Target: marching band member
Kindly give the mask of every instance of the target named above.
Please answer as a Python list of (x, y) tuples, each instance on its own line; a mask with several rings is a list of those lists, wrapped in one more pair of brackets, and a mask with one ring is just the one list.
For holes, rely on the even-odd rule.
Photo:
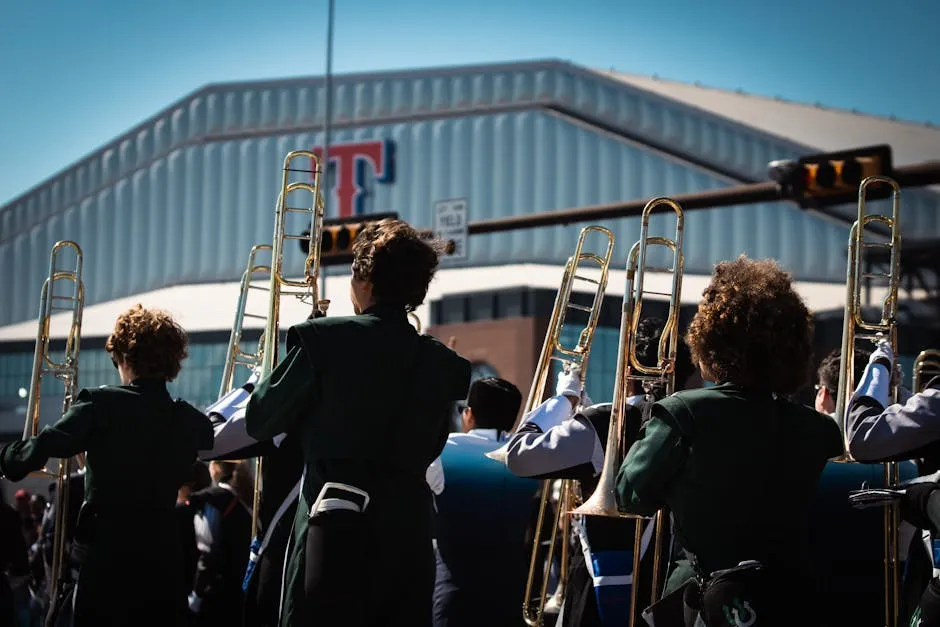
[[(137, 305), (119, 316), (105, 347), (120, 375), (122, 385), (81, 390), (73, 404), (57, 423), (42, 430), (36, 437), (8, 444), (0, 453), (0, 472), (14, 482), (43, 467), (50, 457), (67, 458), (86, 451), (85, 500), (74, 537), (87, 547), (74, 598), (74, 625), (100, 627), (134, 625), (186, 625), (186, 598), (180, 595), (183, 557), (175, 514), (178, 487), (187, 480), (198, 450), (212, 448), (212, 429), (205, 415), (187, 403), (173, 400), (166, 389), (167, 382), (175, 379), (187, 354), (188, 336), (169, 314)], [(159, 460), (159, 471), (142, 473), (128, 471), (128, 457)]]
[(889, 397), (892, 382), (891, 373), (895, 371), (895, 357), (889, 342), (882, 340), (871, 355), (863, 375), (846, 409), (846, 421), (849, 435), (848, 450), (856, 460), (862, 462), (902, 461), (914, 458), (923, 458), (927, 473), (940, 468), (940, 376), (931, 379), (923, 391), (906, 398), (906, 402), (891, 404)]
[[(881, 340), (872, 354), (846, 409), (849, 453), (859, 462), (874, 463), (918, 459), (921, 474), (932, 472), (940, 468), (940, 429), (937, 422), (940, 417), (940, 377), (933, 377), (921, 392), (911, 395), (901, 388), (898, 397), (905, 401), (892, 404), (889, 395), (893, 384), (891, 373), (897, 371), (893, 350), (889, 342)], [(940, 544), (933, 526), (925, 523), (926, 517), (905, 516), (905, 520), (924, 532), (914, 536), (907, 553), (907, 565), (904, 577), (901, 614), (906, 619), (909, 614), (920, 617), (923, 625), (940, 624), (940, 559)], [(923, 492), (926, 503), (925, 484), (918, 484), (908, 491)]]
[(194, 511), (194, 527), (198, 556), (193, 583), (189, 592), (189, 608), (196, 619), (191, 623), (195, 626), (236, 625), (241, 624), (243, 599), (242, 582), (248, 557), (248, 545), (244, 539), (250, 535), (251, 527), (249, 476), (245, 476), (235, 463), (214, 461), (210, 463), (212, 485), (190, 495), (188, 502)]
[(530, 502), (538, 487), (538, 482), (515, 477), (501, 464), (487, 458), (484, 454), (501, 446), (516, 420), (522, 403), (522, 395), (517, 387), (504, 379), (489, 377), (476, 380), (471, 386), (462, 413), (462, 432), (450, 434), (442, 454), (428, 470), (429, 484), (436, 497), (436, 536), (435, 555), (437, 563), (434, 603), (434, 627), (516, 627), (519, 623), (519, 609), (522, 604), (529, 553), (524, 537), (531, 518)]
[(388, 219), (365, 225), (353, 244), (351, 296), (356, 316), (311, 319), (288, 330), (288, 354), (269, 377), (259, 382), (247, 403), (246, 433), (259, 441), (296, 429), (304, 453), (305, 469), (286, 571), (281, 616), (281, 627), (317, 623), (349, 626), (372, 625), (420, 627), (430, 625), (434, 577), (434, 560), (431, 542), (431, 494), (425, 479), (426, 469), (440, 453), (447, 438), (453, 401), (465, 399), (470, 381), (470, 364), (430, 336), (419, 335), (406, 316), (426, 298), (428, 286), (438, 266), (440, 252), (403, 221)]
[[(705, 379), (719, 384), (712, 388), (683, 391), (656, 402), (641, 438), (631, 447), (617, 476), (617, 499), (621, 510), (650, 515), (664, 505), (672, 512), (677, 536), (688, 556), (669, 577), (663, 603), (676, 600), (685, 606), (689, 626), (699, 613), (709, 627), (742, 624), (764, 627), (768, 625), (817, 625), (818, 617), (802, 608), (814, 604), (815, 589), (808, 547), (808, 525), (816, 487), (827, 460), (843, 453), (842, 435), (835, 421), (787, 399), (807, 381), (811, 368), (812, 317), (788, 277), (772, 260), (753, 261), (742, 255), (738, 260), (718, 263), (685, 339)], [(787, 497), (774, 488), (788, 486)]]
[[(577, 479), (585, 498), (594, 491), (603, 464), (612, 405), (608, 403), (593, 405), (572, 416), (572, 409), (582, 396), (580, 372), (575, 369), (559, 376), (555, 395), (526, 416), (508, 446), (507, 465), (515, 475), (527, 477)], [(633, 564), (632, 555), (636, 520), (586, 516), (583, 524), (577, 525), (582, 551), (571, 561), (571, 571), (559, 627), (582, 627), (627, 625), (632, 588), (615, 577), (630, 576)], [(635, 440), (650, 403), (664, 396), (663, 387), (648, 384), (646, 388), (628, 399), (627, 446)], [(645, 365), (655, 365), (664, 321), (657, 318), (647, 318), (638, 325), (636, 343), (637, 355)], [(679, 344), (675, 369), (678, 390), (701, 386), (701, 377), (691, 361), (687, 347)], [(641, 591), (637, 608), (632, 608), (637, 617), (645, 605)], [(644, 554), (642, 567), (652, 569), (651, 554)]]

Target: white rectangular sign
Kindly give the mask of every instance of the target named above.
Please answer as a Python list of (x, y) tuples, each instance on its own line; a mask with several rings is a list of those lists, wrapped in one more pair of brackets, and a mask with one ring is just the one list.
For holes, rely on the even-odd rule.
[(455, 247), (453, 252), (443, 259), (467, 259), (468, 232), (467, 209), (467, 201), (464, 197), (460, 199), (450, 199), (437, 201), (434, 205), (434, 224), (433, 229), (436, 237), (445, 242), (452, 241)]

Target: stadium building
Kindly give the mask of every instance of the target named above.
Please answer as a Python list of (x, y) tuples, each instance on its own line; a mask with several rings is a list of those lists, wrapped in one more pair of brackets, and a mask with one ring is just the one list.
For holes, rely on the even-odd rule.
[[(584, 67), (552, 60), (484, 66), (440, 68), (334, 76), (328, 219), (392, 212), (420, 228), (431, 228), (436, 202), (464, 199), (468, 221), (701, 191), (767, 180), (768, 161), (880, 143), (891, 144), (895, 166), (919, 163), (940, 155), (940, 129), (931, 126)], [(0, 413), (6, 408), (2, 432), (19, 433), (32, 364), (40, 289), (48, 272), (50, 249), (57, 240), (72, 239), (83, 248), (85, 300), (79, 382), (84, 388), (118, 381), (103, 347), (117, 313), (137, 302), (171, 310), (191, 334), (193, 346), (173, 393), (201, 405), (216, 399), (242, 275), (251, 247), (270, 241), (283, 158), (291, 150), (322, 149), (326, 89), (322, 77), (209, 85), (182, 99), (0, 208), (0, 279), (6, 291), (0, 305)], [(442, 338), (456, 337), (457, 350), (475, 362), (479, 374), (496, 372), (527, 390), (566, 258), (573, 252), (581, 224), (470, 236), (464, 255), (447, 257), (419, 314), (425, 329)], [(838, 206), (824, 213), (802, 210), (792, 203), (774, 202), (687, 212), (685, 226), (684, 319), (689, 319), (715, 262), (741, 255), (776, 258), (795, 275), (811, 309), (819, 313), (820, 345), (837, 345), (845, 296), (846, 240), (856, 206)], [(639, 218), (621, 218), (605, 224), (617, 237), (605, 308), (591, 360), (588, 391), (595, 400), (610, 398), (627, 250), (639, 237)], [(902, 213), (906, 241), (940, 236), (940, 189), (927, 187), (904, 190)], [(350, 314), (346, 268), (331, 267), (324, 287), (332, 315)], [(309, 307), (285, 300), (281, 328), (306, 317)], [(56, 382), (44, 387), (44, 415), (51, 420), (58, 408)], [(289, 244), (284, 261), (295, 275), (301, 274), (303, 253)], [(673, 218), (663, 215), (652, 219), (651, 234), (672, 234)], [(902, 335), (902, 352), (910, 358), (925, 342)], [(651, 289), (667, 292), (668, 276), (650, 274)], [(53, 338), (65, 337), (64, 315), (57, 315), (51, 325)], [(258, 337), (258, 325), (248, 321), (247, 341)]]

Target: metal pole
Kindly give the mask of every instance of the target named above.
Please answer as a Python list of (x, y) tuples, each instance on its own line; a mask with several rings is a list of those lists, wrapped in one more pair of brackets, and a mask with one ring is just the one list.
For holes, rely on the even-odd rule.
[[(332, 61), (334, 20), (334, 0), (328, 0), (327, 44), (326, 53), (325, 88), (324, 143), (321, 163), (323, 180), (326, 180), (324, 199), (324, 218), (330, 216), (330, 204), (333, 194), (329, 175), (330, 169), (329, 151), (331, 139), (331, 133), (333, 101)], [(326, 300), (327, 273), (323, 272), (321, 281), (320, 298)]]

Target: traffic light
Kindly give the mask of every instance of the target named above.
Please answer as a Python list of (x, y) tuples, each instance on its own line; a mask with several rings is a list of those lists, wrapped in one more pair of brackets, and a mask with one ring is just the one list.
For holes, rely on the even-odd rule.
[[(320, 257), (322, 266), (350, 263), (352, 259), (352, 246), (358, 234), (367, 223), (389, 218), (399, 218), (396, 212), (385, 213), (324, 220), (321, 238), (321, 250)], [(309, 239), (299, 239), (300, 247), (305, 255), (309, 253)], [(305, 237), (309, 236), (309, 229), (305, 229), (302, 234)]]
[[(803, 157), (795, 161), (774, 161), (769, 164), (770, 177), (778, 182), (786, 194), (795, 200), (804, 208), (814, 208), (845, 203), (857, 199), (859, 185), (866, 177), (878, 175), (893, 176), (891, 149), (889, 145), (876, 145), (846, 151), (817, 154)], [(887, 186), (871, 187), (871, 198), (886, 197), (888, 190)]]

